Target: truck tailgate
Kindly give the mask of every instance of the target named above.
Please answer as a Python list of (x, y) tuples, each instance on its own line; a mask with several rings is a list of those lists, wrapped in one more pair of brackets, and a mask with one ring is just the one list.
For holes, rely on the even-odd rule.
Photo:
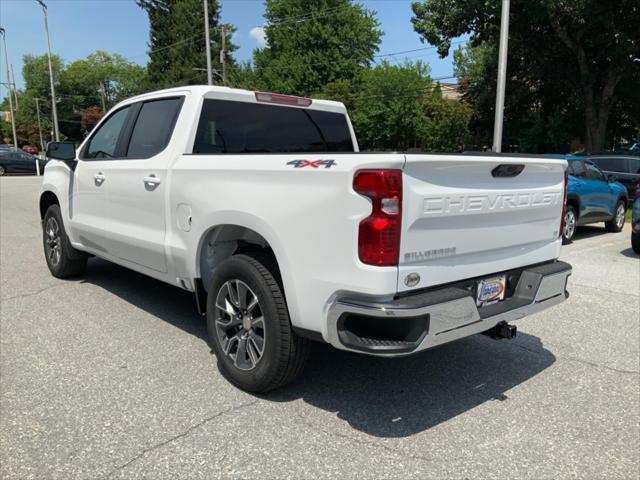
[[(499, 155), (407, 155), (403, 181), (403, 208), (398, 287), (399, 291), (433, 286), (486, 275), (550, 260), (559, 257), (561, 241), (558, 237), (563, 206), (565, 161), (540, 157), (515, 157)], [(420, 274), (419, 284), (407, 286), (405, 280), (410, 273)]]

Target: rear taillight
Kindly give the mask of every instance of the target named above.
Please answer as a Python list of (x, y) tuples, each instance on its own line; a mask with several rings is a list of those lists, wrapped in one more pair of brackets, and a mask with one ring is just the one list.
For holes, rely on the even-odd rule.
[(565, 222), (566, 204), (567, 200), (568, 180), (568, 173), (566, 169), (564, 172), (564, 179), (563, 200), (560, 227), (558, 238), (562, 238)]
[(383, 169), (357, 170), (353, 182), (353, 187), (356, 192), (371, 199), (372, 205), (372, 213), (359, 224), (358, 244), (359, 260), (366, 264), (378, 266), (398, 266), (400, 244), (402, 205), (402, 170)]

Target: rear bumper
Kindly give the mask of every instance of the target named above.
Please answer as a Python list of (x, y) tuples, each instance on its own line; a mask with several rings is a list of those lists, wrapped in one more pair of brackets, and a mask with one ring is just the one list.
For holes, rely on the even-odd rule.
[(458, 284), (403, 297), (381, 303), (374, 298), (361, 298), (351, 295), (337, 297), (330, 306), (327, 318), (327, 340), (336, 348), (383, 356), (403, 356), (488, 330), (501, 322), (511, 322), (558, 304), (569, 297), (566, 288), (567, 280), (572, 271), (571, 266), (564, 262), (556, 261), (526, 268), (518, 272), (519, 276), (511, 297), (499, 303), (480, 309), (476, 307), (473, 291)]

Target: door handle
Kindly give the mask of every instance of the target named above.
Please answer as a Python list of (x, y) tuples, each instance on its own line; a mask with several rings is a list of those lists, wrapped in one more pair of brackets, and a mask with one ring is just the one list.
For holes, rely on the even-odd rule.
[(105, 176), (105, 175), (100, 172), (95, 174), (94, 175), (94, 179), (97, 186), (101, 185), (104, 181), (106, 177)]
[(150, 175), (143, 178), (145, 184), (149, 186), (153, 186), (154, 187), (161, 183), (161, 180), (153, 174)]

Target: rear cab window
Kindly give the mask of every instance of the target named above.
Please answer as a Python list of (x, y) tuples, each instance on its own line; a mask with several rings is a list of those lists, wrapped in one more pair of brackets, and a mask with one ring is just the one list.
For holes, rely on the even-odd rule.
[(204, 99), (193, 149), (194, 154), (284, 153), (325, 152), (354, 152), (354, 146), (346, 115), (337, 112), (235, 101)]

